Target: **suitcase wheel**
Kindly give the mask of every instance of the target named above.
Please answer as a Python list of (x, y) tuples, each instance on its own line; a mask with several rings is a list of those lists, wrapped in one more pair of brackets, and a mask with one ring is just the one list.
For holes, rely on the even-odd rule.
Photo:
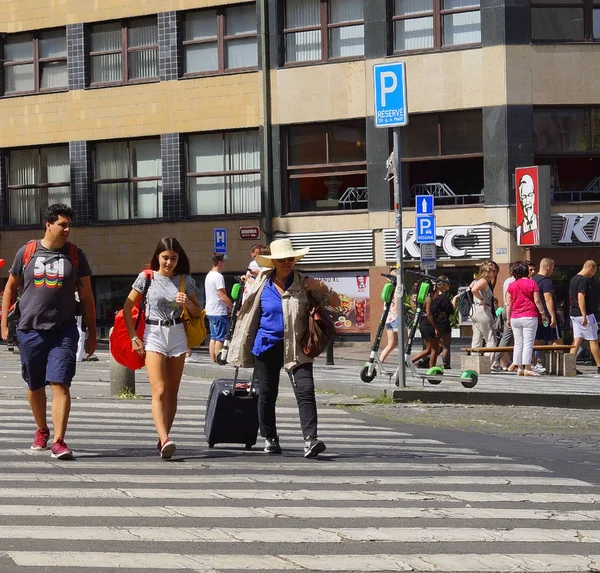
[(245, 449), (248, 450), (250, 450), (254, 445), (254, 443), (246, 443), (245, 445)]
[(210, 442), (209, 441), (208, 446), (210, 449), (214, 448), (215, 443), (214, 442)]

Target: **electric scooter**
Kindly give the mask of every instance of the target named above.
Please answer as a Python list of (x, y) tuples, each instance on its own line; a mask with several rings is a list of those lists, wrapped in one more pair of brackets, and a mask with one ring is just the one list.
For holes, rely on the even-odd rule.
[(394, 299), (397, 282), (397, 277), (391, 274), (380, 273), (381, 275), (389, 280), (382, 289), (381, 298), (384, 304), (377, 332), (371, 348), (369, 359), (364, 365), (360, 373), (360, 377), (363, 382), (368, 383), (372, 382), (378, 373), (390, 376), (394, 373), (386, 371), (382, 363), (379, 358), (378, 352), (389, 312)]
[[(414, 379), (420, 380), (424, 383), (426, 381), (433, 385), (439, 384), (445, 379), (458, 379), (465, 388), (473, 388), (478, 383), (478, 373), (473, 370), (466, 370), (459, 374), (446, 373), (442, 367), (436, 366), (430, 368), (423, 372), (419, 372), (411, 359), (412, 347), (420, 320), (425, 311), (425, 302), (430, 293), (438, 282), (443, 282), (448, 284), (450, 282), (421, 272), (410, 270), (406, 271), (420, 276), (420, 282), (417, 295), (415, 317), (409, 332), (407, 343), (405, 349), (405, 362), (406, 370), (410, 372)], [(395, 385), (399, 387), (399, 370), (398, 368), (393, 376)]]
[(236, 281), (231, 290), (231, 298), (233, 301), (232, 311), (227, 334), (223, 344), (223, 347), (217, 356), (216, 359), (217, 364), (222, 365), (227, 365), (227, 359), (228, 349), (234, 333), (237, 320), (237, 315), (242, 303), (243, 286), (239, 277), (235, 277)]

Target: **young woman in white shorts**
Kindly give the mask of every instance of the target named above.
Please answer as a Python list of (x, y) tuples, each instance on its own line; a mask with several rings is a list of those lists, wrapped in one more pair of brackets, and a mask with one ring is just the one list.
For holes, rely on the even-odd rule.
[[(189, 259), (177, 239), (166, 237), (159, 241), (149, 266), (154, 272), (146, 297), (145, 311), (146, 323), (143, 342), (137, 337), (132, 317), (132, 309), (143, 293), (146, 280), (143, 272), (139, 274), (124, 305), (124, 317), (131, 339), (133, 349), (145, 358), (152, 395), (152, 414), (159, 440), (157, 446), (162, 459), (170, 459), (176, 450), (176, 443), (168, 438), (177, 409), (177, 397), (188, 347), (186, 335), (181, 317), (184, 305), (191, 316), (200, 316), (201, 308), (198, 300), (195, 282), (191, 277)], [(181, 276), (184, 276), (184, 292), (180, 290)]]

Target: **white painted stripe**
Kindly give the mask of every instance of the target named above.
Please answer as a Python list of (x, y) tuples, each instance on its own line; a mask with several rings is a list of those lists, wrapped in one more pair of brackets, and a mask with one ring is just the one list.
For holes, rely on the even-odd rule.
[[(384, 471), (397, 472), (483, 472), (500, 471), (504, 472), (553, 473), (548, 469), (540, 466), (520, 464), (470, 463), (416, 463), (411, 461), (403, 462), (374, 462), (370, 463), (338, 461), (332, 463), (313, 465), (306, 462), (297, 463), (293, 461), (285, 462), (276, 461), (272, 456), (260, 456), (267, 459), (262, 462), (233, 461), (226, 458), (213, 460), (207, 458), (187, 459), (185, 464), (166, 464), (156, 458), (151, 460), (143, 459), (134, 462), (126, 460), (89, 462), (77, 459), (74, 470), (135, 470), (137, 475), (150, 471), (155, 471), (159, 466), (163, 471), (167, 466), (172, 475), (182, 475), (178, 472), (196, 472), (200, 469), (208, 471), (216, 470), (227, 475), (233, 470), (249, 471), (290, 472), (310, 472), (312, 476), (317, 472), (341, 471), (379, 472)], [(1, 461), (1, 469), (58, 469), (62, 472), (65, 468), (65, 462), (48, 459), (42, 461)]]
[(0, 505), (0, 516), (73, 517), (82, 518), (106, 517), (119, 518), (197, 518), (224, 519), (228, 518), (277, 519), (406, 519), (519, 520), (589, 522), (600, 522), (600, 510), (563, 511), (535, 509), (473, 508), (425, 508), (357, 507), (330, 507), (308, 506), (304, 504), (297, 507), (238, 507), (216, 506), (201, 507), (179, 506), (149, 506), (145, 507), (125, 506), (72, 506)]
[[(120, 431), (108, 431), (100, 426), (94, 430), (84, 430), (69, 428), (68, 438), (75, 439), (89, 438), (93, 434), (95, 442), (106, 442), (105, 438), (118, 438), (126, 435), (130, 440), (142, 444), (148, 442), (148, 432), (137, 432), (129, 431), (125, 428)], [(396, 437), (379, 437), (378, 432), (369, 432), (369, 441), (376, 442), (380, 444), (391, 444), (404, 443), (408, 439), (422, 444), (422, 440), (410, 438), (411, 434), (403, 434)], [(22, 437), (32, 438), (31, 429), (7, 430), (0, 429), (0, 442), (13, 441)], [(329, 442), (346, 442), (357, 444), (357, 436), (346, 436), (334, 433), (320, 432), (321, 436)], [(200, 431), (183, 431), (176, 427), (172, 429), (171, 438), (177, 441), (182, 438), (193, 438), (197, 441)], [(298, 438), (301, 434), (299, 429), (295, 432), (279, 432), (280, 437)], [(358, 441), (361, 445), (365, 443), (363, 431), (362, 439)]]
[[(243, 474), (234, 476), (223, 473), (211, 475), (137, 474), (66, 474), (61, 472), (56, 474), (8, 473), (0, 473), (0, 482), (12, 481), (25, 482), (111, 483), (134, 484), (170, 484), (174, 482), (181, 484), (221, 484), (232, 478), (236, 484), (247, 483), (283, 484), (348, 485), (370, 485), (374, 486), (395, 485), (439, 485), (440, 476), (386, 476), (376, 475), (354, 476), (348, 475), (324, 476), (311, 473), (311, 475), (299, 475), (295, 472), (290, 475), (256, 474)], [(506, 476), (446, 476), (442, 477), (444, 485), (471, 485), (475, 483), (479, 485), (505, 486), (592, 487), (591, 483), (569, 478)], [(252, 467), (253, 472), (257, 468)]]
[[(407, 449), (403, 446), (437, 444), (443, 446), (443, 442), (431, 439), (409, 438), (400, 438), (388, 444), (373, 444), (364, 442), (359, 443), (354, 439), (347, 443), (339, 443), (335, 440), (329, 440), (323, 435), (323, 440), (327, 443), (335, 443), (335, 449), (347, 449), (355, 451), (370, 450), (378, 450)], [(86, 450), (106, 449), (106, 446), (119, 446), (145, 448), (153, 448), (156, 443), (157, 437), (147, 437), (143, 439), (103, 439), (99, 436), (92, 437), (87, 433), (77, 440), (79, 446)], [(171, 437), (179, 446), (209, 448), (201, 435), (192, 440), (179, 438), (175, 429)], [(69, 432), (65, 439), (75, 451), (78, 446), (70, 439), (73, 432)], [(16, 439), (11, 439), (7, 437), (0, 437), (0, 444), (14, 443)], [(301, 439), (297, 439), (298, 447), (303, 446)], [(88, 443), (89, 439), (93, 439), (94, 443)], [(121, 435), (128, 435), (125, 431)], [(77, 439), (77, 434), (73, 434)]]
[(256, 571), (285, 570), (323, 572), (327, 571), (362, 572), (420, 572), (443, 571), (449, 573), (556, 573), (567, 571), (574, 573), (596, 571), (600, 555), (530, 554), (421, 554), (323, 555), (319, 554), (301, 555), (186, 555), (166, 553), (68, 552), (30, 552), (8, 551), (3, 553), (21, 567), (58, 567), (62, 570), (75, 567), (100, 570), (111, 568), (163, 570), (183, 570), (214, 573), (218, 571), (237, 570), (252, 570)]
[(423, 491), (407, 492), (385, 491), (332, 490), (313, 488), (309, 490), (217, 489), (194, 489), (124, 488), (70, 488), (66, 489), (50, 488), (0, 488), (0, 498), (17, 499), (45, 498), (66, 499), (184, 499), (241, 500), (252, 499), (256, 500), (321, 501), (324, 497), (330, 501), (442, 501), (450, 503), (481, 502), (515, 502), (592, 504), (600, 503), (600, 494), (576, 493), (571, 494), (538, 492), (533, 493), (523, 492)]
[(224, 528), (187, 528), (99, 526), (95, 527), (77, 526), (18, 526), (0, 526), (0, 539), (54, 540), (61, 539), (84, 541), (154, 542), (237, 543), (253, 543), (270, 544), (274, 543), (313, 544), (359, 542), (433, 543), (446, 542), (563, 543), (600, 543), (600, 530), (521, 528), (495, 530), (483, 528), (432, 527), (426, 528)]

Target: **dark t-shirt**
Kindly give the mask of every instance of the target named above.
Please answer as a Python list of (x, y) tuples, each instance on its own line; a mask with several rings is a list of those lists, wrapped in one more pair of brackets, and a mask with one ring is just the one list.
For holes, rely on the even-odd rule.
[(581, 293), (585, 295), (585, 301), (586, 313), (589, 315), (594, 314), (595, 310), (593, 300), (593, 288), (594, 280), (583, 276), (577, 273), (570, 281), (570, 315), (573, 316), (578, 317), (582, 316), (580, 310), (578, 302), (578, 293)]
[(546, 316), (550, 316), (547, 305), (544, 295), (545, 293), (552, 294), (554, 306), (555, 315), (557, 310), (557, 306), (553, 281), (549, 278), (541, 274), (536, 274), (532, 279), (537, 283), (541, 300)]
[[(83, 278), (91, 275), (91, 270), (86, 257), (82, 251), (78, 248), (79, 264), (79, 272), (75, 271), (69, 258), (69, 247), (66, 245), (59, 250), (46, 249), (38, 240), (36, 250), (26, 268), (24, 274), (23, 288), (21, 293), (19, 305), (20, 318), (17, 329), (22, 330), (49, 330), (76, 324), (75, 314), (76, 310), (76, 304), (75, 294), (78, 277)], [(10, 272), (13, 276), (20, 277), (23, 271), (22, 259), (27, 246), (23, 246), (18, 251), (11, 267)]]
[(454, 308), (452, 303), (446, 295), (442, 294), (435, 297), (432, 303), (432, 312), (436, 325), (438, 329), (449, 333), (451, 329), (450, 324), (450, 318), (454, 312)]

